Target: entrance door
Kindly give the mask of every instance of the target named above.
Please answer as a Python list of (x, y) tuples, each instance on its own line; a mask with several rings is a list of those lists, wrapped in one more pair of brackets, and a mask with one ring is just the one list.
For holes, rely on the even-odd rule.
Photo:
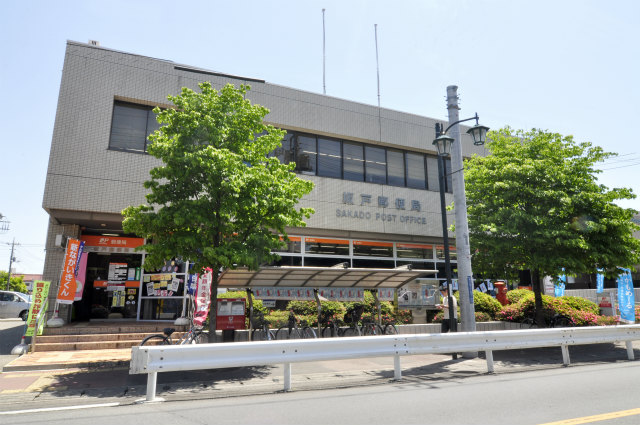
[(134, 254), (91, 252), (88, 257), (86, 282), (82, 300), (78, 302), (76, 318), (80, 320), (112, 320), (123, 319), (136, 320), (138, 308), (142, 255)]

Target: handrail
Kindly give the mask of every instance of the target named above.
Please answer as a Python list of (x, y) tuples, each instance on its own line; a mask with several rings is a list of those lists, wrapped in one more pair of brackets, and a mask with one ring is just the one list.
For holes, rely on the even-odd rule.
[(150, 346), (132, 347), (130, 374), (147, 374), (147, 401), (156, 401), (155, 392), (158, 372), (197, 370), (219, 368), (284, 364), (284, 391), (291, 390), (291, 363), (390, 356), (394, 358), (394, 379), (401, 380), (400, 357), (410, 355), (481, 351), (485, 351), (488, 372), (494, 372), (492, 351), (561, 346), (564, 365), (570, 364), (568, 346), (573, 345), (619, 342), (625, 342), (629, 361), (634, 359), (632, 341), (640, 339), (640, 324), (605, 327), (557, 328), (524, 330), (405, 335), (390, 335), (382, 336), (252, 342), (242, 342), (223, 344), (202, 344), (186, 346)]

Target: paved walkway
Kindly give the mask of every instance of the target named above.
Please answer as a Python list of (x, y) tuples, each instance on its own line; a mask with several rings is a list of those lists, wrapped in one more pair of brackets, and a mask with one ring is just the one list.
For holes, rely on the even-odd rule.
[(90, 350), (62, 351), (45, 351), (26, 354), (18, 357), (4, 366), (2, 372), (38, 370), (46, 370), (72, 368), (99, 368), (124, 366), (128, 367), (129, 362), (131, 358), (131, 348), (126, 349)]

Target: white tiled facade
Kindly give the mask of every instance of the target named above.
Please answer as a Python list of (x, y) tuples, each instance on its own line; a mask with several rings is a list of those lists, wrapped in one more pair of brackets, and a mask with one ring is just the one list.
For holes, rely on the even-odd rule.
[[(270, 109), (266, 121), (281, 128), (419, 152), (434, 154), (435, 120), (425, 117), (386, 109), (262, 82), (184, 70), (189, 67), (167, 61), (107, 49), (77, 42), (68, 42), (65, 58), (43, 201), (43, 206), (51, 216), (48, 234), (44, 279), (57, 283), (63, 251), (53, 245), (56, 234), (78, 236), (81, 227), (107, 223), (107, 228), (120, 228), (120, 213), (126, 206), (144, 204), (145, 190), (141, 184), (148, 179), (148, 171), (159, 162), (149, 155), (118, 151), (108, 149), (114, 100), (122, 100), (140, 104), (168, 106), (167, 95), (177, 95), (183, 86), (196, 89), (199, 82), (210, 81), (217, 89), (228, 83), (250, 85), (249, 99)], [(291, 234), (344, 237), (394, 241), (441, 242), (442, 233), (435, 157), (427, 159), (429, 191), (304, 175), (315, 183), (315, 190), (300, 203), (316, 210), (304, 229), (292, 229)], [(484, 148), (473, 146), (469, 137), (463, 134), (463, 156), (485, 155)], [(397, 198), (406, 200), (405, 210), (396, 209), (394, 203)], [(387, 197), (389, 208), (378, 207), (378, 196)], [(371, 196), (371, 205), (360, 205), (362, 194)], [(419, 202), (420, 211), (410, 211), (411, 201)], [(352, 194), (353, 205), (344, 202), (344, 193)], [(447, 194), (447, 203), (453, 201)]]

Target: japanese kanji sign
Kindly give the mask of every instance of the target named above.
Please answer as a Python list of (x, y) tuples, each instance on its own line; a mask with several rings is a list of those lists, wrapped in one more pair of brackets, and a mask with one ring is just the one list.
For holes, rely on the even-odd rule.
[(60, 284), (57, 297), (57, 302), (63, 304), (71, 304), (73, 303), (76, 291), (76, 281), (75, 277), (76, 265), (80, 248), (80, 240), (70, 238), (67, 243), (67, 247), (60, 280)]

